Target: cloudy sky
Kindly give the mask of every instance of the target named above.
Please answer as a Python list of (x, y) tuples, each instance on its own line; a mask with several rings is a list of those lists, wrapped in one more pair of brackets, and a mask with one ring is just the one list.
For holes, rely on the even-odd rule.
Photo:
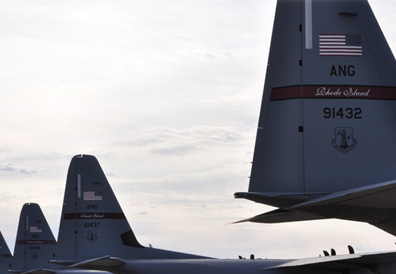
[[(13, 250), (21, 205), (27, 202), (39, 203), (53, 231), (57, 237), (67, 169), (72, 156), (82, 153), (95, 155), (100, 162), (139, 241), (145, 245), (151, 244), (155, 247), (223, 258), (247, 257), (252, 253), (261, 258), (296, 258), (317, 256), (324, 249), (334, 248), (340, 253), (347, 253), (346, 244), (352, 244), (358, 252), (395, 249), (395, 238), (369, 225), (336, 220), (270, 225), (229, 223), (268, 211), (273, 208), (233, 198), (233, 192), (247, 190), (262, 91), (276, 0), (149, 0), (2, 0), (0, 7), (0, 73), (1, 77), (0, 158), (0, 228), (9, 246)], [(396, 34), (392, 9), (396, 7), (393, 0), (371, 0), (371, 4), (391, 47), (396, 53)]]

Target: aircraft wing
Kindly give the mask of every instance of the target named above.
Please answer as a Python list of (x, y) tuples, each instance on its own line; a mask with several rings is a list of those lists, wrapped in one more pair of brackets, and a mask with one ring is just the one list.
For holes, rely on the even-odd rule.
[(391, 181), (334, 193), (326, 195), (286, 207), (282, 208), (249, 218), (240, 222), (245, 221), (267, 223), (274, 223), (298, 221), (321, 219), (334, 218), (351, 220), (365, 222), (369, 223), (382, 229), (393, 235), (396, 235), (396, 199), (393, 198), (396, 196), (396, 181)]
[(339, 271), (340, 270), (351, 269), (359, 267), (368, 269), (374, 272), (374, 273), (378, 273), (378, 264), (394, 263), (396, 260), (396, 252), (382, 252), (380, 253), (354, 254), (332, 256), (318, 257), (314, 258), (302, 259), (291, 261), (275, 266), (270, 267), (265, 269), (291, 268), (292, 267), (309, 267), (322, 268)]

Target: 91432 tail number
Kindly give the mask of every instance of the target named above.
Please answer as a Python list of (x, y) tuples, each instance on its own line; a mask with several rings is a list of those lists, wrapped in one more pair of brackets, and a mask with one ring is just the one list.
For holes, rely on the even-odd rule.
[(338, 118), (343, 119), (362, 119), (362, 109), (360, 108), (353, 108), (349, 107), (345, 108), (341, 107), (342, 108), (333, 108), (327, 107), (323, 109), (323, 117), (326, 119), (334, 119)]

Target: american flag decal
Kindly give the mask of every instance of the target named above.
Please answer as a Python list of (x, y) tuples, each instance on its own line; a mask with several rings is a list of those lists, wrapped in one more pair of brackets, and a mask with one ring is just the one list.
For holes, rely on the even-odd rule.
[(319, 52), (320, 56), (343, 56), (362, 57), (362, 36), (358, 34), (343, 34), (339, 35), (331, 34), (320, 34), (319, 37)]
[(97, 191), (84, 191), (83, 196), (83, 200), (86, 201), (100, 201), (102, 200), (102, 196), (101, 192)]
[(41, 233), (42, 231), (42, 229), (37, 226), (30, 226), (29, 232), (32, 233)]

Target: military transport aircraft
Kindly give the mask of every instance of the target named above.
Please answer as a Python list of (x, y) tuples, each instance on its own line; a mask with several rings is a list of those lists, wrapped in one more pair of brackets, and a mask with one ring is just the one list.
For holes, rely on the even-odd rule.
[[(239, 196), (287, 208), (295, 204), (313, 201), (321, 196), (326, 201), (332, 197), (336, 200), (342, 194), (349, 194), (345, 187), (362, 189), (352, 190), (351, 195), (356, 198), (357, 205), (361, 205), (361, 192), (375, 196), (371, 188), (382, 189), (393, 182), (368, 187), (377, 181), (386, 182), (395, 178), (390, 170), (396, 148), (390, 147), (389, 154), (385, 152), (396, 132), (390, 123), (379, 123), (392, 118), (392, 94), (394, 65), (388, 60), (391, 55), (368, 4), (365, 0), (336, 1), (320, 0), (279, 0), (277, 10), (265, 90), (252, 175), (252, 183), (264, 179), (264, 188), (257, 188)], [(396, 252), (331, 256), (295, 260), (259, 259), (244, 260), (218, 259), (142, 246), (135, 236), (96, 158), (90, 155), (78, 155), (72, 158), (68, 172), (56, 253), (50, 262), (70, 268), (108, 271), (115, 274), (188, 273), (242, 274), (265, 272), (286, 274), (347, 273), (393, 273), (396, 266)], [(345, 208), (349, 218), (357, 218), (356, 207), (352, 199), (353, 206)], [(378, 196), (367, 204), (375, 212)], [(315, 214), (296, 211), (297, 216), (316, 216)], [(381, 137), (375, 145), (370, 142), (373, 136)], [(331, 151), (326, 150), (326, 141), (330, 141)], [(321, 75), (327, 67), (329, 76)], [(358, 179), (354, 173), (361, 173)], [(389, 212), (380, 208), (379, 212)]]
[(272, 223), (333, 218), (367, 222), (396, 236), (396, 122), (396, 64), (395, 59), (379, 26), (367, 0), (301, 0), (297, 1), (279, 0), (277, 5), (269, 57), (248, 192), (237, 192), (234, 196), (279, 208), (241, 221)]
[(353, 254), (334, 256), (326, 256), (314, 258), (294, 260), (264, 259), (218, 259), (146, 247), (140, 244), (134, 234), (117, 200), (105, 175), (96, 158), (90, 155), (78, 155), (72, 158), (68, 172), (57, 247), (55, 259), (48, 262), (64, 266), (68, 269), (75, 268), (110, 271), (115, 274), (184, 273), (235, 273), (253, 273), (271, 271), (290, 274), (309, 273), (336, 273), (340, 272), (345, 273), (392, 273), (396, 265), (396, 252), (392, 252), (368, 254)]

